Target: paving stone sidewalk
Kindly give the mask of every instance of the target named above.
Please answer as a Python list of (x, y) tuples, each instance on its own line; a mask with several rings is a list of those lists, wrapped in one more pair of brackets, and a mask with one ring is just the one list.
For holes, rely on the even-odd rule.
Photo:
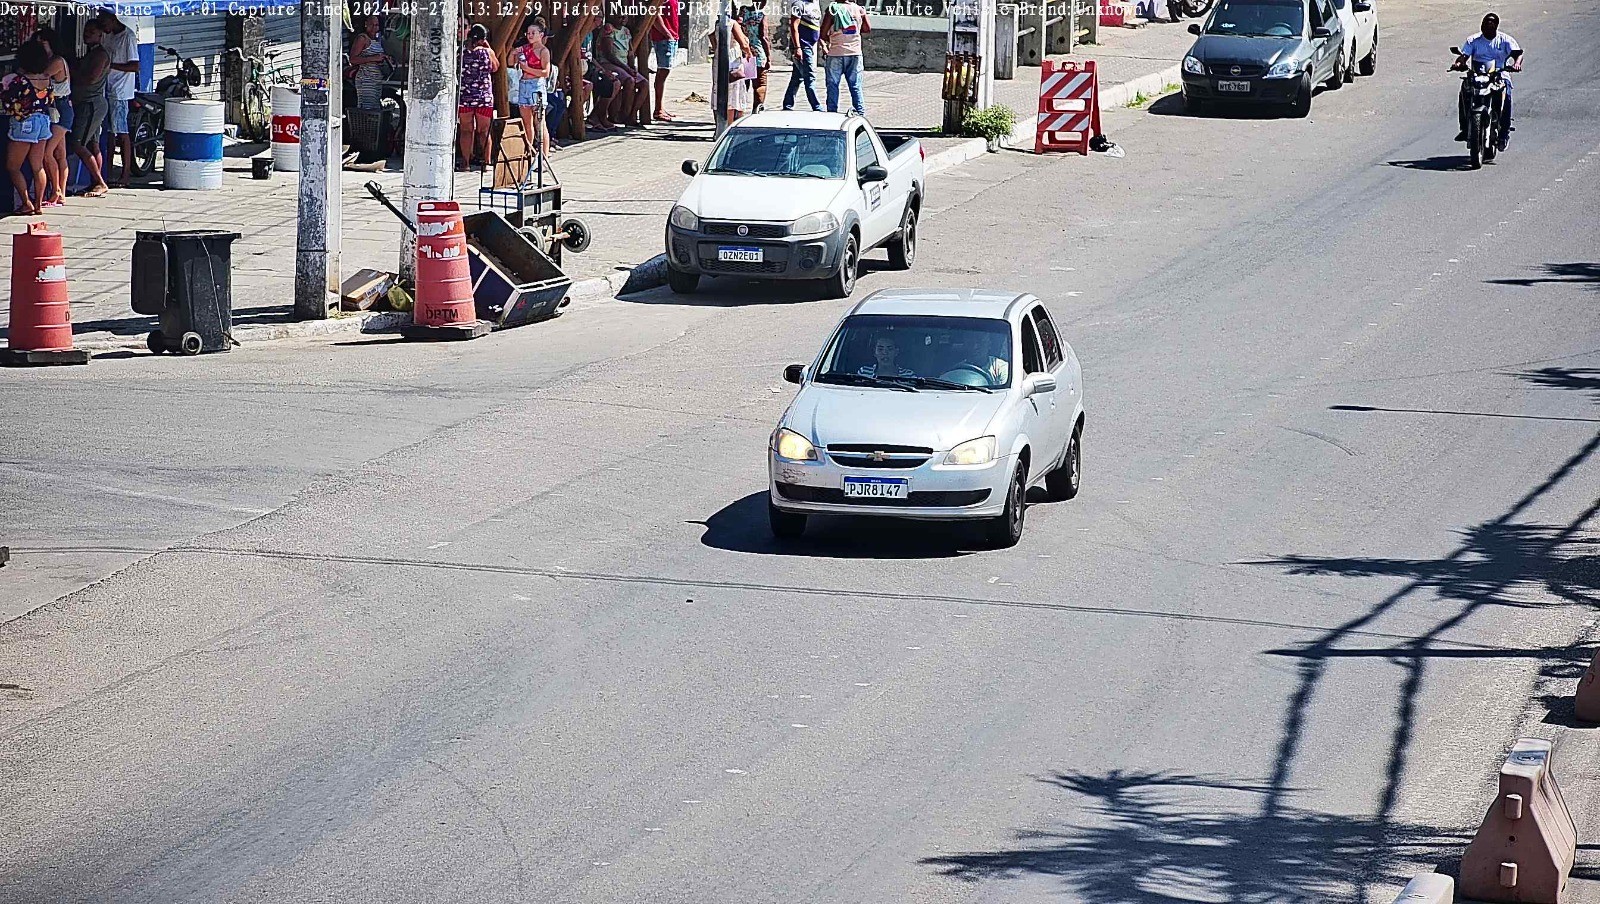
[[(163, 191), (156, 181), (94, 199), (72, 199), (66, 207), (48, 212), (44, 219), (65, 234), (76, 336), (86, 348), (136, 344), (154, 325), (154, 319), (131, 312), (128, 285), (132, 245), (139, 230), (211, 228), (241, 233), (233, 248), (235, 322), (242, 335), (264, 337), (348, 326), (291, 324), (297, 176), (279, 172), (268, 182), (250, 178), (249, 146), (238, 146), (226, 162), (224, 188), (210, 192)], [(594, 234), (593, 246), (583, 254), (568, 254), (563, 265), (575, 280), (611, 279), (584, 288), (610, 293), (630, 269), (659, 253), (664, 219), (687, 179), (680, 170), (682, 160), (703, 157), (713, 134), (711, 107), (699, 97), (709, 96), (709, 69), (705, 65), (683, 68), (667, 82), (676, 122), (626, 131), (561, 148), (551, 158), (563, 185), (565, 211), (585, 219)], [(966, 145), (940, 163), (957, 163), (975, 154), (969, 140), (939, 136), (941, 75), (870, 71), (869, 47), (866, 99), (870, 119), (882, 129), (915, 131), (927, 146), (929, 157)], [(402, 174), (345, 171), (341, 176), (343, 231), (341, 270), (347, 275), (363, 267), (396, 269), (401, 224), (363, 190), (364, 183), (376, 180), (392, 198), (400, 195)], [(1082, 56), (1098, 60), (1103, 90), (1174, 67), (1191, 40), (1179, 25), (1160, 23), (1135, 29), (1103, 29), (1101, 45), (1083, 47)], [(1021, 68), (1014, 80), (997, 82), (997, 100), (1016, 109), (1024, 127), (1031, 122), (1037, 96), (1038, 68)], [(462, 173), (456, 181), (456, 196), (469, 209), (475, 209), (481, 177)], [(789, 70), (776, 68), (769, 75), (769, 106), (780, 105)], [(10, 242), (0, 242), (0, 267), (10, 272)], [(0, 336), (10, 313), (0, 309)]]

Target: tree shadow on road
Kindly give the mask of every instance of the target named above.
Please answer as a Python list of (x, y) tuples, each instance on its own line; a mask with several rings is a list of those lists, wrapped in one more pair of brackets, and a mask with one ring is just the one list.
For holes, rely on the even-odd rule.
[(1006, 849), (928, 857), (921, 862), (949, 876), (969, 881), (1044, 875), (1059, 880), (1066, 895), (1097, 904), (1146, 904), (1165, 901), (1290, 902), (1365, 901), (1372, 886), (1404, 883), (1415, 861), (1438, 862), (1465, 843), (1470, 832), (1361, 816), (1322, 813), (1283, 804), (1265, 811), (1260, 803), (1269, 795), (1299, 792), (1264, 782), (1243, 782), (1216, 776), (1114, 770), (1103, 775), (1060, 771), (1041, 780), (1073, 794), (1084, 825), (1018, 832), (1016, 845)]
[(1548, 367), (1514, 374), (1517, 378), (1545, 388), (1588, 392), (1595, 403), (1600, 405), (1600, 368), (1579, 368)]
[(701, 541), (706, 546), (736, 552), (822, 558), (891, 559), (929, 559), (968, 555), (972, 540), (962, 525), (932, 522), (841, 516), (810, 516), (806, 536), (796, 540), (777, 540), (770, 532), (767, 515), (768, 493), (764, 491), (744, 496), (713, 514), (704, 522), (692, 522), (705, 526)]
[(1588, 262), (1571, 262), (1567, 263), (1549, 263), (1541, 265), (1545, 275), (1533, 277), (1507, 278), (1487, 280), (1490, 284), (1524, 287), (1529, 287), (1541, 284), (1579, 284), (1595, 291), (1600, 291), (1600, 263)]

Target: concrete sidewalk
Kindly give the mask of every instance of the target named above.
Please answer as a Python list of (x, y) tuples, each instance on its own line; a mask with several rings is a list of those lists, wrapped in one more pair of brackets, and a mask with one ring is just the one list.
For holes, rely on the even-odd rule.
[[(233, 249), (235, 335), (243, 341), (398, 327), (407, 315), (351, 315), (326, 321), (292, 322), (289, 313), (293, 291), (297, 175), (277, 172), (270, 181), (253, 181), (246, 156), (228, 159), (223, 189), (211, 192), (168, 192), (153, 184), (115, 191), (101, 199), (75, 199), (42, 218), (65, 234), (77, 341), (84, 348), (141, 347), (155, 320), (130, 311), (128, 287), (132, 243), (140, 230), (211, 228), (241, 233)], [(713, 134), (707, 66), (686, 66), (667, 83), (676, 121), (620, 132), (558, 149), (551, 160), (563, 186), (564, 212), (584, 218), (595, 238), (586, 253), (566, 255), (563, 266), (574, 278), (573, 301), (619, 294), (637, 266), (659, 255), (664, 219), (686, 181), (680, 170), (682, 160), (703, 158)], [(942, 75), (872, 72), (869, 46), (866, 98), (869, 116), (879, 128), (916, 133), (926, 146), (930, 174), (984, 154), (984, 141), (939, 136)], [(1176, 67), (1191, 39), (1179, 25), (1163, 23), (1132, 29), (1105, 29), (1101, 46), (1085, 47), (1083, 56), (1099, 61), (1103, 107), (1121, 106), (1139, 90), (1152, 95), (1176, 78)], [(363, 267), (396, 270), (401, 224), (367, 194), (362, 185), (374, 180), (398, 200), (401, 173), (345, 172), (341, 175), (343, 227), (342, 271), (347, 275)], [(1030, 143), (1039, 69), (1020, 68), (1014, 80), (997, 82), (997, 98), (1020, 114), (1014, 142)], [(459, 174), (455, 194), (468, 210), (477, 206), (480, 175)], [(788, 68), (776, 68), (769, 74), (768, 106), (779, 106), (789, 78)], [(660, 261), (635, 276), (631, 289), (661, 282)], [(0, 242), (0, 267), (10, 272), (10, 242)], [(0, 310), (0, 336), (10, 312)]]

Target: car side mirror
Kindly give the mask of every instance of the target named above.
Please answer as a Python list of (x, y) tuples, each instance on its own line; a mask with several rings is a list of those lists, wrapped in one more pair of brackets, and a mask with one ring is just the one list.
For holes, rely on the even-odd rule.
[(794, 384), (799, 384), (803, 382), (804, 372), (804, 365), (800, 364), (790, 364), (784, 370), (783, 375), (784, 381)]
[(882, 164), (870, 164), (861, 171), (860, 180), (863, 184), (869, 183), (886, 181), (889, 176), (887, 169)]
[(1052, 375), (1041, 373), (1028, 375), (1025, 382), (1026, 395), (1031, 396), (1043, 393), (1054, 392), (1057, 388), (1057, 382)]
[(1457, 46), (1451, 46), (1449, 49), (1450, 53), (1457, 56), (1461, 56), (1461, 49)]
[(682, 171), (684, 174), (692, 177), (697, 175), (700, 170), (700, 166), (698, 162), (693, 160), (685, 160), (682, 165)]
[(1352, 7), (1353, 11), (1359, 13), (1371, 11), (1373, 5), (1369, 2), (1363, 2), (1363, 0), (1354, 0)]
[(1192, 23), (1188, 25), (1187, 30), (1190, 34), (1197, 35), (1201, 35), (1201, 26), (1197, 23)]
[(1315, 39), (1324, 39), (1332, 37), (1332, 31), (1326, 27), (1317, 27), (1312, 30), (1311, 37)]

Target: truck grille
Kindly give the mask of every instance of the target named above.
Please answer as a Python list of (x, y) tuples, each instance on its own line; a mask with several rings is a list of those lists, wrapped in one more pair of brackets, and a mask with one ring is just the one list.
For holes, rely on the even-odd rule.
[(708, 273), (733, 274), (778, 274), (784, 272), (786, 265), (786, 261), (768, 261), (758, 262), (736, 261), (719, 261), (713, 258), (706, 258), (702, 257), (700, 264), (701, 269)]
[[(788, 235), (789, 225), (785, 223), (749, 223), (702, 221), (702, 230), (706, 235), (721, 236), (729, 236), (739, 238), (781, 238)], [(738, 229), (742, 226), (746, 228), (746, 233), (740, 236)]]

